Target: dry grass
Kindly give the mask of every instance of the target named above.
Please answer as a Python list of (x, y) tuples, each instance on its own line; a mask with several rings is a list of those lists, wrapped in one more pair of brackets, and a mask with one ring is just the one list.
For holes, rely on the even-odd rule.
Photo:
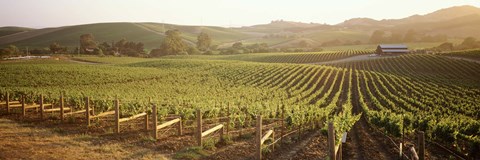
[(167, 159), (165, 156), (155, 152), (154, 150), (134, 145), (127, 141), (123, 142), (111, 142), (104, 140), (104, 138), (86, 134), (64, 134), (58, 131), (60, 129), (35, 127), (35, 126), (27, 123), (21, 124), (8, 119), (1, 118), (0, 121), (0, 159), (89, 159)]

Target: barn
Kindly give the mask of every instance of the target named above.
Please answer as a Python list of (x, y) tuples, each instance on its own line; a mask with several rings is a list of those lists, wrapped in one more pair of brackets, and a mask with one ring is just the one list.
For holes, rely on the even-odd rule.
[(377, 54), (381, 54), (404, 53), (409, 53), (408, 47), (406, 45), (400, 44), (381, 44), (377, 46), (376, 52)]

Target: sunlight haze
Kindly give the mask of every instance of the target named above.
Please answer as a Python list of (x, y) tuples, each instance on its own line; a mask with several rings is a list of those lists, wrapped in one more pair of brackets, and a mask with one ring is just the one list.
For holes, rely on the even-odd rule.
[(204, 0), (200, 1), (194, 0), (167, 0), (163, 1), (147, 0), (128, 1), (124, 0), (104, 0), (100, 1), (86, 0), (79, 1), (73, 0), (47, 0), (43, 1), (33, 0), (10, 1), (1, 0), (0, 5), (4, 6), (0, 11), (0, 26), (16, 26), (40, 28), (45, 27), (53, 27), (91, 23), (110, 22), (160, 22), (185, 25), (202, 25), (234, 27), (268, 23), (273, 20), (281, 19), (296, 22), (337, 24), (351, 18), (366, 17), (379, 20), (386, 19), (404, 18), (416, 14), (426, 14), (442, 8), (464, 5), (472, 5), (480, 8), (480, 1), (476, 0), (406, 0), (402, 1), (390, 0), (340, 0), (330, 1), (308, 0), (289, 1), (285, 0), (264, 0), (260, 1), (250, 0)]

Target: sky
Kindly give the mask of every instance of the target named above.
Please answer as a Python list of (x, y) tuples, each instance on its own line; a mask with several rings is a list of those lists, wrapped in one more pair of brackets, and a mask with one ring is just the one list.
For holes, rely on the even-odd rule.
[(273, 20), (283, 20), (299, 22), (337, 24), (352, 18), (366, 17), (379, 20), (384, 19), (395, 19), (407, 17), (416, 14), (426, 14), (444, 8), (463, 5), (469, 5), (480, 7), (480, 0), (0, 0), (0, 26), (17, 26), (39, 28), (105, 22), (155, 22), (186, 25), (202, 25), (230, 27), (248, 26), (258, 24), (266, 24)]

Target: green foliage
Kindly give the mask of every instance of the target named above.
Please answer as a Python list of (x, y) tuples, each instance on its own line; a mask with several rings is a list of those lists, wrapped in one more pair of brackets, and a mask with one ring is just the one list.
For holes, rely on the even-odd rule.
[(82, 34), (80, 37), (80, 48), (81, 53), (87, 54), (91, 54), (93, 51), (93, 50), (97, 48), (97, 43), (96, 45), (95, 39), (93, 35), (94, 34), (88, 33), (90, 34)]
[(166, 31), (166, 37), (162, 43), (161, 44), (160, 48), (161, 52), (157, 52), (151, 53), (152, 56), (156, 56), (175, 55), (182, 55), (187, 54), (187, 50), (188, 46), (184, 43), (181, 37), (181, 33), (180, 31), (175, 29), (176, 30), (170, 30)]
[(210, 38), (209, 34), (203, 31), (198, 35), (197, 40), (197, 46), (198, 50), (203, 51), (205, 51), (209, 49), (212, 43), (212, 39)]
[(347, 103), (342, 106), (343, 111), (340, 113), (334, 116), (332, 120), (334, 124), (335, 128), (336, 138), (335, 142), (337, 143), (341, 143), (341, 141), (340, 141), (344, 132), (348, 132), (359, 119), (360, 119), (361, 115), (361, 114), (354, 115), (352, 114), (352, 110), (353, 106), (349, 103)]

